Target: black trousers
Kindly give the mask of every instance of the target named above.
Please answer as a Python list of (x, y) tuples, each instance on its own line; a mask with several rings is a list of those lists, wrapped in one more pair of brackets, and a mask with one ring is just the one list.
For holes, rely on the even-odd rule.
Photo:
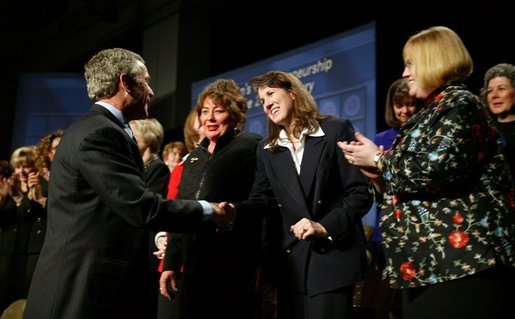
[(286, 293), (279, 290), (278, 303), (278, 319), (352, 319), (352, 305), (354, 285), (342, 288), (310, 297), (304, 294), (293, 292)]
[(430, 319), (441, 318), (464, 319), (515, 319), (515, 268), (496, 267), (466, 277), (425, 287), (403, 289), (403, 319)]

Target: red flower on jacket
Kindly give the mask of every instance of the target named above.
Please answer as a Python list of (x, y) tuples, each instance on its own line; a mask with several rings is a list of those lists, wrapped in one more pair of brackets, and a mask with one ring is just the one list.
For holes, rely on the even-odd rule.
[(402, 215), (402, 211), (400, 209), (396, 209), (394, 212), (394, 215), (397, 221), (399, 221)]
[(403, 262), (400, 266), (400, 271), (403, 278), (403, 279), (408, 280), (410, 280), (415, 277), (416, 272), (415, 268), (411, 262)]
[(461, 248), (465, 246), (469, 242), (469, 238), (468, 234), (460, 230), (456, 230), (456, 231), (451, 232), (448, 237), (450, 243), (452, 247), (457, 248)]
[(455, 213), (452, 218), (454, 224), (458, 225), (462, 223), (464, 219), (462, 215), (458, 213)]

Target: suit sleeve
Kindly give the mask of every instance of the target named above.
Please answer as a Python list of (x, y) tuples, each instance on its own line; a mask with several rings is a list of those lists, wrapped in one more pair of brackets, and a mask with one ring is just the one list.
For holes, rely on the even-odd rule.
[(109, 210), (131, 225), (138, 227), (145, 227), (155, 230), (160, 230), (181, 232), (192, 231), (199, 226), (202, 220), (202, 207), (197, 201), (181, 200), (168, 200), (146, 188), (142, 171), (138, 166), (135, 157), (141, 155), (135, 152), (129, 140), (122, 131), (112, 127), (105, 127), (88, 135), (82, 142), (79, 148), (79, 164), (80, 170), (86, 181), (91, 187), (93, 192), (92, 196), (98, 195), (103, 203), (107, 206)]
[(268, 178), (263, 160), (265, 140), (263, 139), (258, 146), (256, 152), (256, 167), (254, 181), (248, 200), (236, 203), (234, 203), (237, 214), (236, 213), (235, 227), (240, 223), (251, 223), (261, 222), (261, 219), (269, 215), (273, 215), (279, 212), (277, 202)]
[(327, 134), (336, 134), (329, 138), (332, 147), (335, 146), (336, 158), (340, 182), (342, 186), (342, 195), (341, 193), (339, 204), (335, 206), (323, 217), (319, 221), (326, 229), (333, 239), (344, 239), (349, 233), (355, 229), (356, 225), (361, 224), (362, 217), (369, 211), (372, 203), (372, 199), (369, 193), (368, 188), (369, 183), (367, 178), (362, 174), (358, 168), (348, 163), (343, 154), (336, 145), (336, 141), (350, 140), (354, 140), (354, 130), (352, 124), (347, 120), (343, 121), (339, 121), (340, 124), (336, 130), (331, 130), (327, 129)]

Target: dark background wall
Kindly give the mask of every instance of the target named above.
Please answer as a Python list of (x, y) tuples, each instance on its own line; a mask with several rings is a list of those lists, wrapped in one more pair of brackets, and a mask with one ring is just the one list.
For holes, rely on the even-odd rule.
[[(513, 16), (515, 5), (514, 1), (482, 3), (480, 7), (457, 8), (448, 1), (410, 2), (406, 3), (320, 0), (303, 5), (293, 1), (189, 0), (21, 0), (4, 3), (0, 15), (0, 37), (2, 44), (0, 59), (3, 63), (3, 82), (0, 93), (3, 98), (0, 114), (0, 158), (9, 158), (13, 117), (16, 98), (18, 75), (25, 72), (83, 72), (83, 65), (91, 55), (99, 49), (114, 46), (127, 48), (143, 54), (143, 41), (145, 30), (170, 15), (178, 16), (177, 35), (177, 85), (166, 104), (175, 108), (180, 115), (173, 118), (168, 127), (180, 128), (188, 108), (191, 82), (231, 70), (348, 30), (375, 21), (377, 29), (377, 72), (378, 130), (385, 128), (382, 116), (383, 101), (389, 84), (401, 75), (403, 68), (401, 53), (403, 44), (411, 34), (433, 25), (445, 25), (454, 29), (463, 39), (475, 62), (475, 71), (467, 83), (475, 93), (480, 89), (484, 72), (494, 64), (502, 62), (515, 63), (515, 43), (513, 36)], [(160, 106), (156, 103), (156, 117), (163, 112)]]

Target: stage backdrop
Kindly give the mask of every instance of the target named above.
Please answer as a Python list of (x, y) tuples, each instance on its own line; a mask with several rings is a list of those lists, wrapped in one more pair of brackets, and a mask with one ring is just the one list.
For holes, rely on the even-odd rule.
[(248, 101), (247, 123), (246, 130), (266, 136), (267, 132), (265, 115), (249, 83), (250, 78), (264, 73), (271, 70), (278, 70), (292, 72), (304, 83), (316, 100), (322, 113), (334, 115), (350, 119), (357, 130), (370, 137), (375, 136), (376, 130), (376, 48), (375, 23), (371, 23), (337, 35), (255, 63), (193, 83), (192, 88), (192, 105), (194, 105), (198, 95), (205, 86), (216, 79), (223, 78), (233, 79), (237, 82)]
[(42, 137), (58, 129), (65, 129), (89, 109), (92, 103), (87, 95), (86, 88), (86, 83), (83, 74), (75, 73), (44, 73), (40, 74), (26, 73), (19, 76), (19, 85), (16, 108), (11, 147), (11, 152), (18, 147), (28, 145), (37, 145)]

